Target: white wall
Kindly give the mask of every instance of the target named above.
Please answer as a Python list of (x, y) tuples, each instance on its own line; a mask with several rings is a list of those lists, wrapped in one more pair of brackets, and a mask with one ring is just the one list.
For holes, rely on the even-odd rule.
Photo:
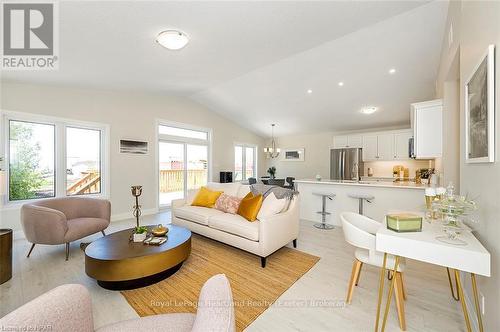
[[(500, 92), (500, 2), (496, 1), (452, 1), (450, 3), (446, 33), (448, 33), (450, 24), (453, 24), (454, 40), (450, 48), (446, 39), (443, 43), (443, 50), (437, 88), (438, 95), (445, 90), (445, 82), (455, 57), (455, 52), (459, 48), (460, 90), (460, 189), (462, 194), (467, 194), (477, 198), (480, 222), (476, 233), (479, 239), (491, 254), (492, 269), (490, 278), (479, 277), (479, 292), (485, 296), (485, 304), (483, 320), (485, 331), (498, 331), (500, 327), (500, 317), (499, 313), (500, 303), (500, 165), (500, 145), (498, 139), (500, 131), (500, 118), (499, 114)], [(478, 62), (489, 44), (496, 44), (496, 116), (495, 120), (496, 140), (496, 162), (483, 164), (466, 164), (464, 153), (465, 130), (464, 125), (464, 85), (473, 68)], [(470, 278), (465, 278), (467, 287), (470, 295)], [(469, 308), (469, 312), (473, 313), (473, 308)]]
[(449, 181), (453, 183), (457, 191), (460, 190), (460, 119), (460, 81), (452, 78), (444, 83), (443, 96), (440, 97), (443, 99), (443, 153), (441, 167), (443, 185), (448, 185)]
[[(111, 181), (110, 196), (112, 203), (112, 215), (128, 214), (133, 204), (129, 186), (137, 184), (143, 185), (144, 190), (140, 200), (144, 210), (153, 210), (157, 208), (155, 195), (157, 188), (155, 176), (155, 152), (157, 147), (155, 140), (155, 119), (174, 121), (213, 129), (212, 179), (218, 182), (220, 170), (234, 170), (234, 142), (244, 142), (258, 145), (259, 174), (262, 174), (265, 163), (262, 152), (264, 139), (213, 112), (195, 102), (185, 98), (162, 95), (131, 92), (117, 92), (97, 90), (2, 82), (1, 91), (1, 109), (5, 110), (35, 113), (86, 121), (100, 122), (110, 125), (110, 139)], [(150, 154), (143, 156), (119, 154), (119, 138), (130, 138), (150, 141)], [(2, 215), (2, 224), (7, 227), (19, 229), (19, 221), (15, 211), (9, 210)]]
[(330, 148), (332, 144), (333, 133), (320, 133), (304, 135), (289, 136), (276, 138), (277, 147), (282, 149), (287, 148), (305, 148), (305, 159), (303, 162), (295, 161), (282, 161), (280, 156), (276, 159), (267, 159), (266, 169), (274, 165), (277, 170), (276, 176), (280, 178), (291, 176), (297, 179), (306, 178), (313, 178), (318, 174), (325, 178), (329, 178), (330, 172), (329, 166), (330, 162)]

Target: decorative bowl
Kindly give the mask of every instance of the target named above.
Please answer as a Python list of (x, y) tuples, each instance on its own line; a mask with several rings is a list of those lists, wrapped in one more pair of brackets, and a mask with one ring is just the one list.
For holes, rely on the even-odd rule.
[(151, 231), (151, 233), (155, 236), (159, 237), (164, 236), (168, 233), (169, 229), (166, 227), (159, 224), (158, 226), (154, 227)]

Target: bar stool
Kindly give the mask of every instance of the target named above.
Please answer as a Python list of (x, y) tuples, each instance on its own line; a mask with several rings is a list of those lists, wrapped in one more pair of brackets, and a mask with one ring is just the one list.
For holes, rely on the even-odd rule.
[(313, 195), (321, 196), (322, 198), (322, 209), (323, 210), (316, 212), (322, 216), (322, 221), (323, 222), (314, 224), (315, 227), (319, 229), (327, 230), (334, 229), (334, 226), (326, 223), (326, 217), (327, 215), (331, 215), (331, 213), (326, 211), (326, 199), (333, 200), (333, 199), (336, 195), (335, 194), (319, 193), (313, 193)]
[(375, 197), (373, 195), (363, 194), (350, 194), (348, 195), (350, 198), (354, 198), (359, 200), (359, 204), (358, 213), (361, 215), (363, 215), (363, 207), (365, 199), (370, 204)]

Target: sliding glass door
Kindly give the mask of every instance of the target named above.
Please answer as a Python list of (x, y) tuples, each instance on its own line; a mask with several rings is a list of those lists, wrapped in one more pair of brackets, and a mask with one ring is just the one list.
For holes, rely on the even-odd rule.
[(170, 206), (173, 200), (186, 197), (188, 191), (199, 188), (207, 184), (209, 173), (209, 135), (205, 132), (181, 128), (160, 125), (159, 132), (158, 154), (159, 166), (159, 203), (160, 207), (166, 207)]
[(185, 149), (186, 147), (187, 161), (186, 165), (187, 185), (187, 190), (191, 190), (200, 188), (202, 186), (207, 184), (208, 176), (208, 146), (186, 144)]
[(184, 143), (179, 143), (160, 141), (159, 144), (159, 200), (160, 206), (165, 206), (170, 205), (172, 200), (176, 199), (180, 199), (184, 197), (184, 190), (185, 184), (184, 169), (185, 162), (184, 147)]

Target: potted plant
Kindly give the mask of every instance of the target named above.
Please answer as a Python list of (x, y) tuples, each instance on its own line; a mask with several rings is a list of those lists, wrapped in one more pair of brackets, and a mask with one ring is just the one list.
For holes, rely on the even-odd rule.
[(133, 236), (133, 242), (143, 242), (146, 238), (148, 229), (144, 226), (140, 226), (135, 228)]
[(272, 180), (273, 178), (274, 180), (276, 172), (276, 168), (273, 166), (271, 167), (267, 170), (267, 172)]

